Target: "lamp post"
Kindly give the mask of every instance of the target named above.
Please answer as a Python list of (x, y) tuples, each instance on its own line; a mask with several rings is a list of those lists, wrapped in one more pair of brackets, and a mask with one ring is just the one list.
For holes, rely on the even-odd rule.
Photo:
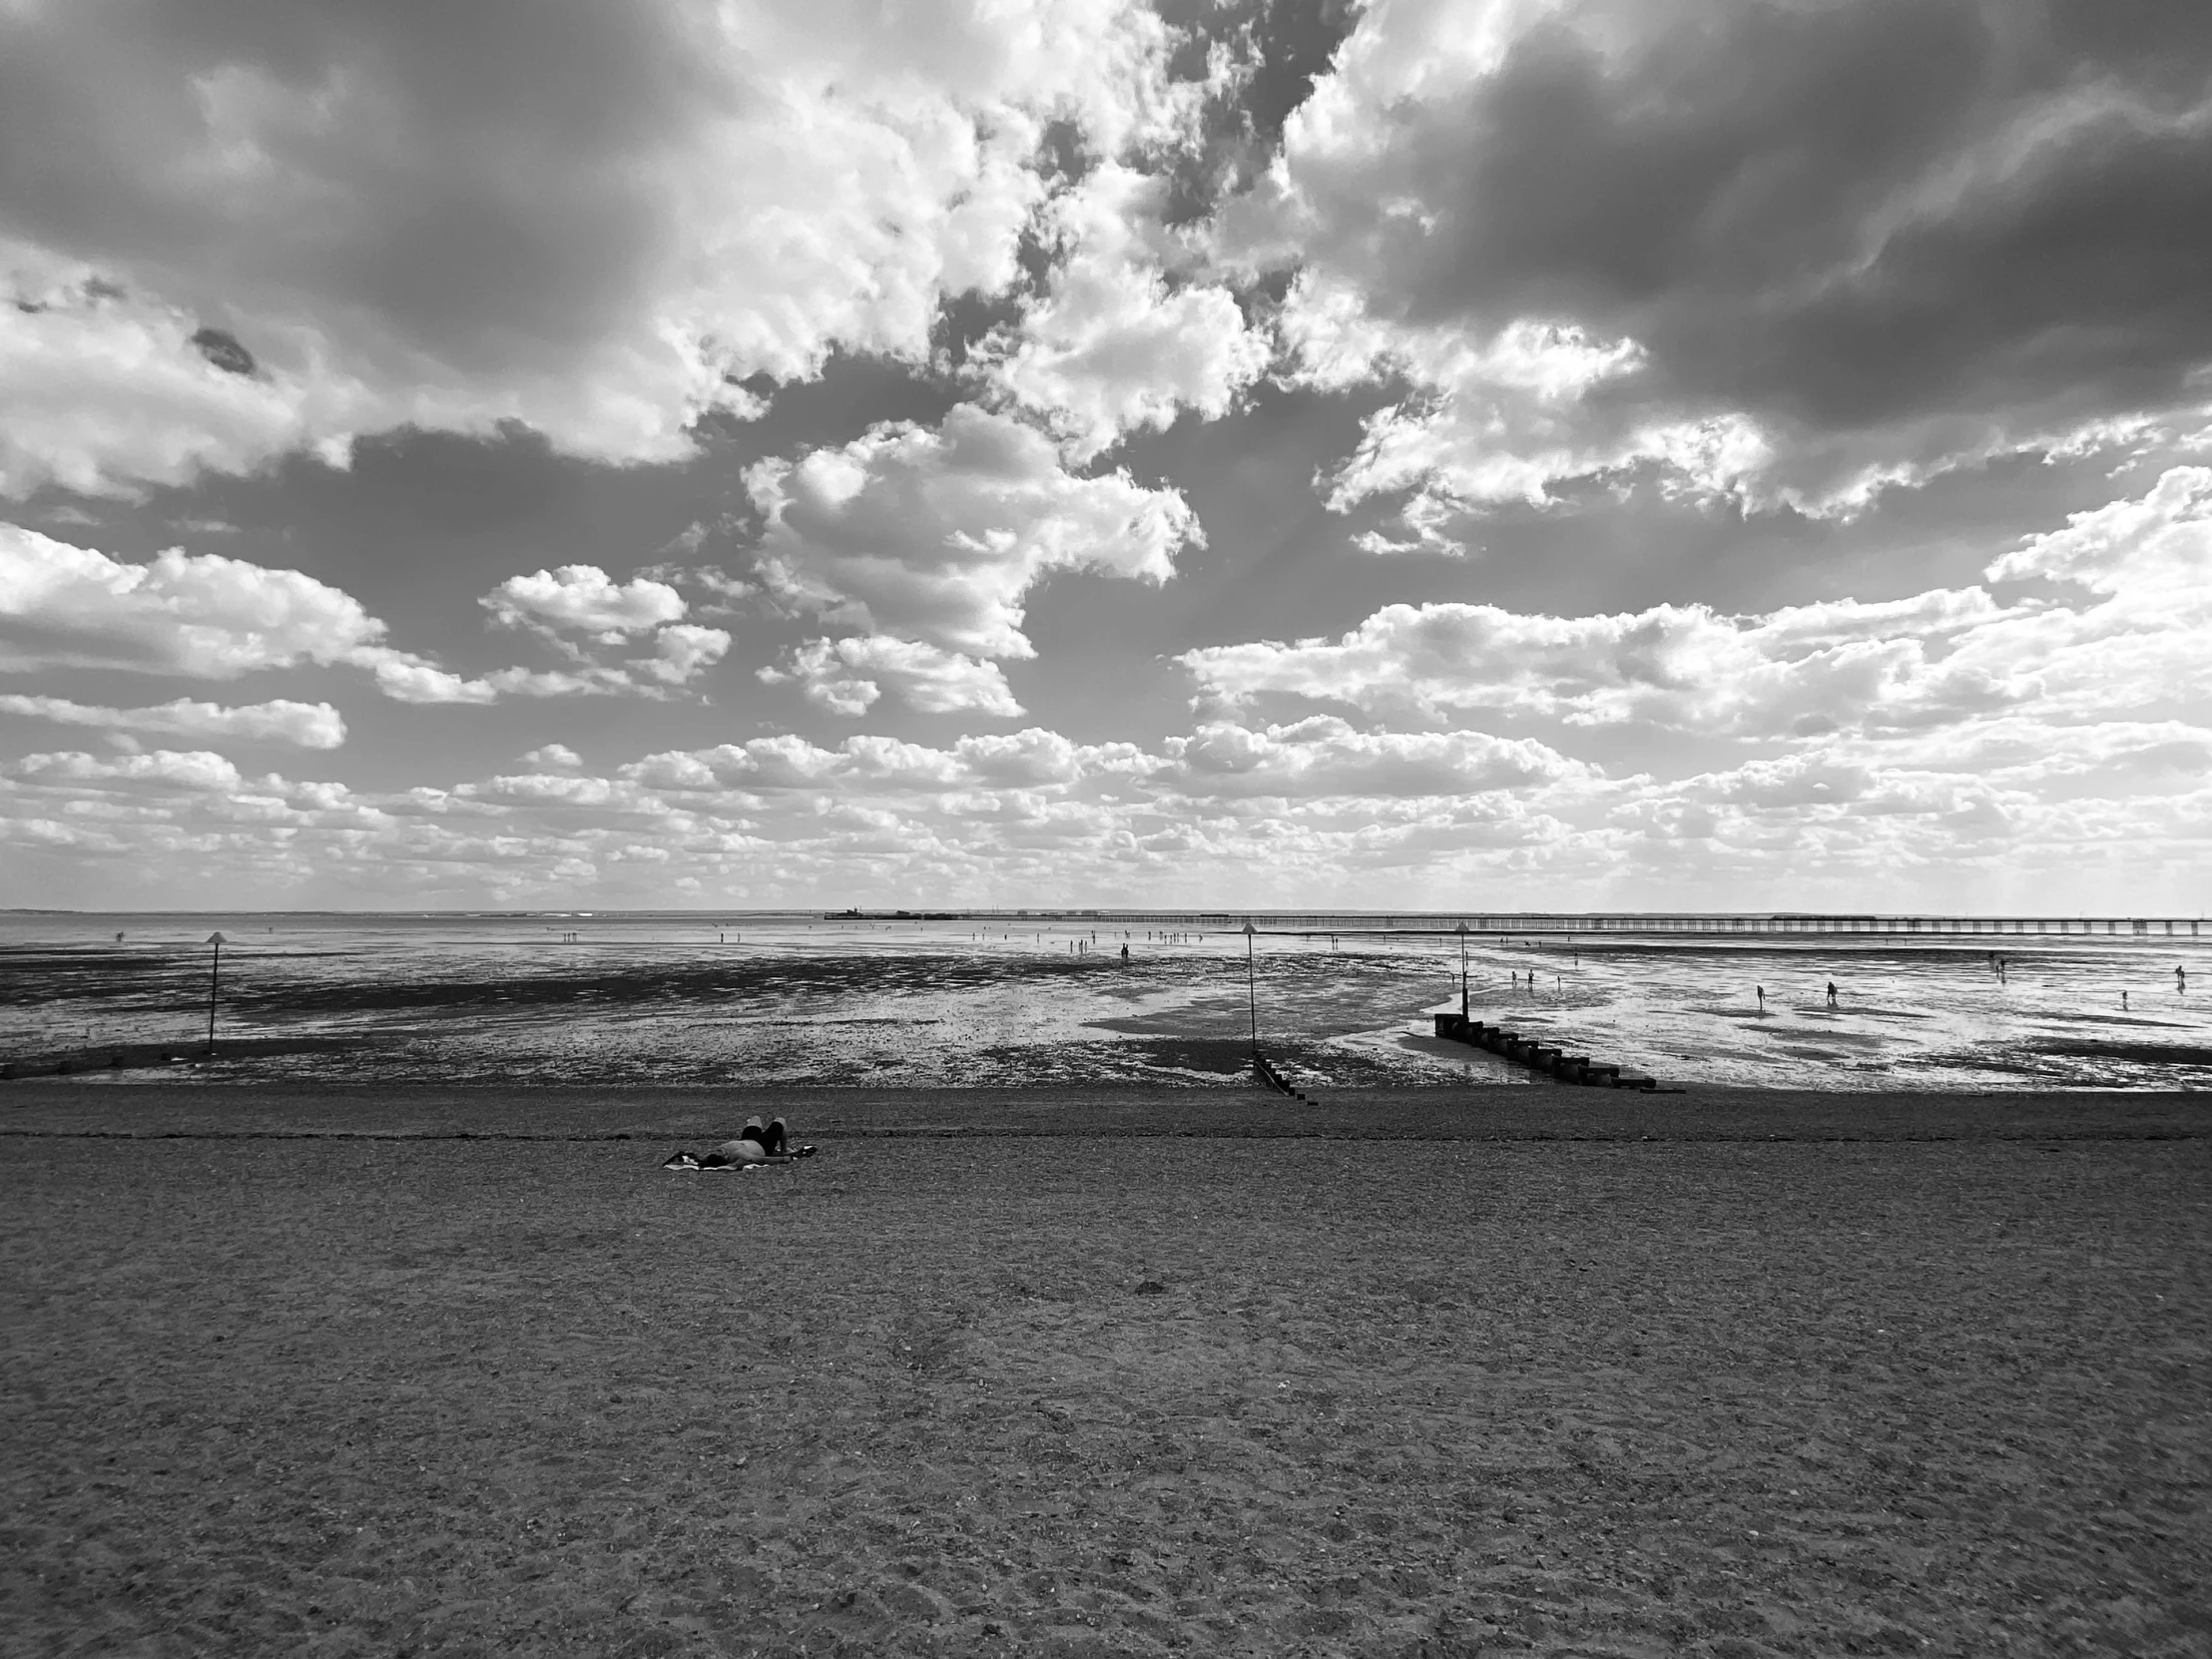
[(228, 941), (222, 932), (218, 931), (211, 935), (208, 941), (214, 948), (214, 954), (211, 975), (207, 1046), (210, 1052), (214, 1050), (216, 1039), (217, 998), (220, 978), (220, 954), (222, 946)]
[(1248, 1008), (1250, 1019), (1251, 1044), (1254, 1054), (1258, 1054), (1256, 998), (1256, 972), (1254, 952), (1256, 929), (1249, 917), (1243, 930), (1247, 939), (1248, 953)]
[(1456, 929), (1458, 935), (1461, 961), (1461, 1019), (1467, 1018), (1470, 1012), (1469, 1003), (1467, 954), (1468, 927), (1462, 918)]

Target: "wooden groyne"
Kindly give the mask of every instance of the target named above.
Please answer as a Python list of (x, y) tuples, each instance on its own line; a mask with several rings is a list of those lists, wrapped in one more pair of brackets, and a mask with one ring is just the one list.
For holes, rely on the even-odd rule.
[(1280, 1073), (1264, 1055), (1255, 1050), (1253, 1056), (1255, 1071), (1259, 1083), (1274, 1092), (1307, 1104), (1312, 1104), (1311, 1100)]
[(1434, 1015), (1434, 1036), (1478, 1047), (1570, 1084), (1650, 1091), (1658, 1087), (1655, 1077), (1570, 1052), (1556, 1045), (1456, 1013), (1441, 1013)]

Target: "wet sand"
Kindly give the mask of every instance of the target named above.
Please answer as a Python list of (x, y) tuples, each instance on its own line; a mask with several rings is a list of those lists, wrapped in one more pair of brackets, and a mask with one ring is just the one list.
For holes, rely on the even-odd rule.
[(634, 1087), (711, 1086), (733, 1076), (776, 1087), (1002, 1087), (1044, 1090), (1242, 1085), (1255, 1017), (1270, 1058), (1303, 1088), (1382, 1089), (1516, 1082), (1518, 1067), (1433, 1037), (1432, 1013), (1457, 1006), (1596, 1059), (1671, 1080), (1865, 1093), (1953, 1089), (2212, 1088), (2212, 1003), (2174, 974), (2199, 962), (2189, 937), (2064, 938), (1625, 937), (1475, 942), (1464, 967), (1446, 936), (1269, 935), (1248, 965), (1242, 933), (1218, 929), (1160, 940), (1133, 928), (1124, 962), (1112, 926), (983, 931), (967, 922), (897, 925), (765, 917), (728, 931), (695, 918), (606, 917), (563, 945), (574, 919), (426, 916), (238, 918), (216, 1001), (220, 1046), (204, 1057), (213, 975), (204, 926), (169, 917), (0, 917), (0, 1079), (96, 1070), (145, 1081), (191, 1070), (202, 1081), (382, 1087), (561, 1085), (580, 1077)]
[[(329, 1091), (13, 1084), (0, 1095), (0, 1347), (7, 1368), (0, 1642), (10, 1653), (2205, 1653), (2212, 1641), (2200, 1566), (2212, 1537), (2212, 1116), (2202, 1096), (1619, 1096), (1551, 1088), (1342, 1095), (1307, 1108), (1251, 1093)], [(752, 1175), (672, 1176), (659, 1160), (758, 1109), (785, 1109), (822, 1158)]]

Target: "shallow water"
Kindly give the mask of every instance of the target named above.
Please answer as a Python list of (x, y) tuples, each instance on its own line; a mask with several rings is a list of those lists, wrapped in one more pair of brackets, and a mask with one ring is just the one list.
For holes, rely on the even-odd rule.
[[(1312, 1084), (1534, 1083), (1518, 1066), (1431, 1037), (1431, 1012), (1458, 1006), (1460, 962), (1455, 939), (1405, 936), (1261, 937), (1248, 990), (1243, 935), (1078, 925), (835, 921), (799, 916), (537, 915), (523, 916), (0, 916), (0, 1058), (167, 1046), (198, 1063), (209, 1007), (210, 931), (227, 934), (217, 998), (219, 1050), (204, 1075), (361, 1080), (991, 1084), (1246, 1083), (1252, 1030), (1285, 1071)], [(1981, 940), (1931, 942), (1840, 937), (1713, 941), (1648, 937), (1482, 942), (1467, 953), (1472, 1013), (1671, 1081), (1821, 1088), (2212, 1086), (2212, 966), (2194, 939), (2005, 938), (2001, 977)], [(158, 1067), (110, 1073), (119, 1081), (165, 1074)]]

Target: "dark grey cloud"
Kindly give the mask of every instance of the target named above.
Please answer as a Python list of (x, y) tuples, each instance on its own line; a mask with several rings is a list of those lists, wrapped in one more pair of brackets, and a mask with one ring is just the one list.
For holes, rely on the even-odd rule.
[[(0, 226), (81, 260), (120, 260), (160, 276), (167, 295), (189, 305), (213, 305), (281, 287), (376, 313), (405, 341), (459, 364), (554, 349), (607, 328), (656, 253), (656, 196), (642, 176), (727, 91), (708, 81), (672, 10), (563, 0), (356, 6), (333, 0), (91, 0), (32, 11), (0, 29)], [(191, 164), (225, 141), (225, 104), (251, 118), (252, 142), (273, 147), (270, 188), (254, 190), (249, 169), (218, 193), (191, 177)]]
[(191, 343), (207, 360), (225, 371), (242, 375), (253, 375), (258, 366), (252, 354), (233, 334), (223, 329), (204, 326), (191, 335)]
[(1449, 94), (1396, 97), (1387, 72), (1332, 110), (1337, 126), (1292, 133), (1293, 177), (1311, 212), (1301, 257), (1360, 283), (1373, 313), (1411, 325), (1545, 316), (1643, 342), (1651, 367), (1595, 397), (1746, 410), (1803, 439), (1890, 430), (1898, 451), (1969, 445), (1989, 425), (2036, 431), (2178, 402), (2212, 350), (2212, 7), (2161, 0), (1857, 0), (1834, 4), (1723, 1), (1567, 10), (1516, 40), (1492, 73), (1447, 78)]

